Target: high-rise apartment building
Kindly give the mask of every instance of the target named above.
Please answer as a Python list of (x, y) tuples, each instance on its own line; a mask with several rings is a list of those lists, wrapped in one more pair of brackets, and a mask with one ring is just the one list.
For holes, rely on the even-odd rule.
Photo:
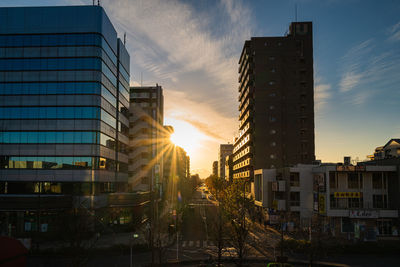
[(129, 120), (130, 124), (129, 135), (130, 139), (129, 170), (129, 183), (131, 188), (135, 191), (147, 191), (151, 190), (151, 186), (157, 187), (161, 184), (162, 172), (163, 168), (162, 165), (163, 153), (162, 149), (163, 145), (162, 141), (165, 136), (165, 131), (163, 127), (164, 114), (163, 113), (163, 104), (164, 104), (162, 87), (157, 84), (156, 86), (134, 87), (130, 87), (130, 115)]
[(282, 37), (254, 37), (245, 42), (239, 61), (239, 122), (239, 134), (235, 141), (233, 153), (233, 164), (234, 178), (253, 178), (253, 170), (265, 168), (279, 168), (300, 163), (310, 163), (315, 160), (314, 143), (313, 57), (312, 22), (292, 22), (288, 34)]
[(127, 153), (128, 139), (129, 64), (130, 58), (123, 42), (117, 37), (117, 33), (102, 7), (98, 6), (69, 6), (67, 7), (34, 7), (0, 8), (0, 199), (0, 212), (1, 230), (13, 235), (24, 234), (33, 231), (52, 231), (61, 223), (59, 215), (74, 207), (85, 207), (91, 210), (107, 207), (109, 193), (125, 190), (128, 176), (128, 157)]
[(233, 144), (220, 144), (219, 153), (219, 162), (218, 176), (222, 179), (224, 179), (229, 180), (229, 179), (225, 177), (225, 164), (226, 156), (228, 156), (232, 154), (233, 150)]

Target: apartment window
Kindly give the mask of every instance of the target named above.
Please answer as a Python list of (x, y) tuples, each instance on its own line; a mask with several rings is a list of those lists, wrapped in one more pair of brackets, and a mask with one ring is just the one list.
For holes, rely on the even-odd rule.
[(276, 95), (276, 93), (271, 93), (270, 92), (269, 97), (275, 97)]
[(392, 228), (393, 224), (391, 220), (378, 220), (377, 222), (377, 226), (379, 235), (392, 235)]
[(387, 195), (383, 195), (379, 194), (381, 195), (373, 195), (373, 208), (383, 209), (388, 208)]
[(290, 206), (300, 206), (300, 192), (290, 192)]
[(348, 208), (363, 208), (363, 198), (348, 198)]
[(269, 107), (270, 110), (274, 110), (275, 108), (276, 107), (272, 105), (270, 106)]
[(275, 85), (277, 83), (274, 81), (269, 81), (269, 83), (267, 84), (271, 85)]
[(277, 146), (276, 145), (276, 142), (272, 142), (269, 144), (273, 147)]
[(294, 187), (298, 187), (300, 186), (299, 173), (290, 173), (290, 186)]
[(270, 129), (270, 133), (271, 135), (276, 134), (276, 130), (272, 129), (271, 131)]
[(278, 42), (278, 44), (277, 42), (278, 46), (282, 46), (282, 42)]
[(276, 118), (272, 116), (269, 117), (269, 122), (275, 122), (276, 120)]
[(383, 178), (381, 172), (377, 173), (373, 173), (372, 181), (373, 183), (373, 189), (386, 189), (387, 187), (387, 180), (385, 176)]
[(351, 189), (361, 189), (362, 187), (362, 177), (359, 177), (358, 173), (348, 173), (348, 188)]
[(268, 46), (268, 43), (266, 42), (265, 41), (264, 46)]
[(270, 158), (273, 159), (277, 158), (276, 157), (275, 154), (270, 154)]
[(273, 56), (271, 56), (268, 58), (270, 61), (274, 61), (275, 59), (275, 57)]
[(337, 187), (337, 182), (335, 172), (331, 171), (330, 173), (329, 171), (329, 185), (330, 189), (338, 188)]
[(275, 73), (276, 71), (275, 67), (274, 69), (273, 67), (271, 70), (271, 73)]
[(338, 207), (338, 201), (337, 201), (338, 199), (334, 197), (334, 194), (330, 194), (330, 208), (333, 209), (339, 208)]

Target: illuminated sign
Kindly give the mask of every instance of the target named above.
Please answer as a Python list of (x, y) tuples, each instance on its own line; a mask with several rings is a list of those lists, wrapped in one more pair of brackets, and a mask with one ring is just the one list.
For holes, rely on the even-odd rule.
[(361, 198), (362, 196), (362, 192), (334, 192), (334, 197), (337, 198)]

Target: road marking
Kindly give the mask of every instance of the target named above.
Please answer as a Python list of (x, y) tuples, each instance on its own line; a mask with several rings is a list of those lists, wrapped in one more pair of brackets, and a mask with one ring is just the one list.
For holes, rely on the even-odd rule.
[(185, 239), (182, 244), (182, 247), (186, 247), (186, 245), (187, 241)]
[(193, 241), (191, 241), (193, 240), (189, 241), (189, 246), (192, 247), (193, 245)]
[(200, 247), (200, 240), (197, 240), (196, 243), (196, 247)]

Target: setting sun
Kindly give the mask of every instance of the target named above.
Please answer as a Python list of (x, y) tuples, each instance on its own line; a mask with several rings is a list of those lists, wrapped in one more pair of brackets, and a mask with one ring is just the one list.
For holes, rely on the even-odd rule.
[(174, 128), (174, 133), (170, 137), (171, 142), (178, 146), (182, 147), (191, 157), (200, 146), (200, 143), (207, 137), (198, 130), (198, 129), (191, 124), (183, 121), (177, 120), (171, 120), (171, 124)]

